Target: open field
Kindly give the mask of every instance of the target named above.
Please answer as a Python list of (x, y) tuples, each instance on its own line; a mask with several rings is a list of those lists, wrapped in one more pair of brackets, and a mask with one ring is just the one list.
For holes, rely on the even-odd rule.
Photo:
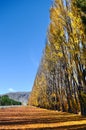
[(1, 108), (0, 111), (0, 130), (3, 129), (3, 130), (6, 129), (10, 130), (11, 128), (11, 130), (15, 129), (19, 129), (22, 130), (20, 129), (35, 130), (86, 130), (86, 117), (81, 117), (80, 115), (65, 113), (54, 111), (47, 110), (33, 107), (13, 107), (11, 108)]

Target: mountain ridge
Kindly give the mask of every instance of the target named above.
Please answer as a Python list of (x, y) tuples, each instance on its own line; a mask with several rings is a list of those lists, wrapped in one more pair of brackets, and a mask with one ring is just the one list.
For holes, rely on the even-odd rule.
[(13, 100), (18, 101), (22, 103), (22, 105), (27, 105), (29, 96), (30, 94), (30, 92), (11, 92), (4, 94), (0, 94), (0, 96), (6, 95), (10, 97), (8, 98), (15, 99)]

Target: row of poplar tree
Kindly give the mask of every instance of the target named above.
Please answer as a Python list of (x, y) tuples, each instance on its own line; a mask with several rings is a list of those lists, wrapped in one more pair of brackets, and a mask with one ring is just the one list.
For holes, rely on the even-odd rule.
[(77, 113), (81, 111), (81, 115), (86, 115), (86, 0), (54, 0), (53, 4), (50, 10), (50, 24), (48, 29), (47, 36), (46, 44), (38, 71), (35, 79), (34, 84), (29, 100), (29, 104), (32, 105), (49, 109), (54, 109), (56, 110), (69, 112), (73, 113)]

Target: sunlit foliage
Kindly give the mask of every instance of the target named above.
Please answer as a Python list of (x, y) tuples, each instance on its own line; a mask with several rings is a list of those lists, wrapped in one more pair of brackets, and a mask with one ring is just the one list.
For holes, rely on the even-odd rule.
[(80, 110), (82, 115), (86, 115), (86, 39), (85, 28), (85, 24), (82, 17), (82, 12), (84, 12), (85, 5), (83, 1), (83, 0), (79, 1), (75, 0), (55, 0), (50, 10), (50, 21), (51, 19), (50, 25), (48, 29), (47, 36), (47, 41), (46, 45), (42, 59), (34, 84), (31, 96), (30, 97), (29, 104), (34, 105), (51, 109), (53, 109), (70, 112), (74, 113), (78, 113)]

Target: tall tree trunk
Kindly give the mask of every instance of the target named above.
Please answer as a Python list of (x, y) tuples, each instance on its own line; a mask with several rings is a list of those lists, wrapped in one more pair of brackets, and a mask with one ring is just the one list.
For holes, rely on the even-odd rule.
[(81, 111), (81, 115), (85, 115), (86, 117), (86, 93), (84, 91), (84, 86), (81, 85), (84, 85), (83, 78), (82, 70), (81, 72), (78, 67), (79, 66), (78, 61), (78, 56), (76, 56), (75, 59), (76, 66), (77, 72), (78, 76), (77, 74), (78, 78), (78, 94), (79, 100)]

